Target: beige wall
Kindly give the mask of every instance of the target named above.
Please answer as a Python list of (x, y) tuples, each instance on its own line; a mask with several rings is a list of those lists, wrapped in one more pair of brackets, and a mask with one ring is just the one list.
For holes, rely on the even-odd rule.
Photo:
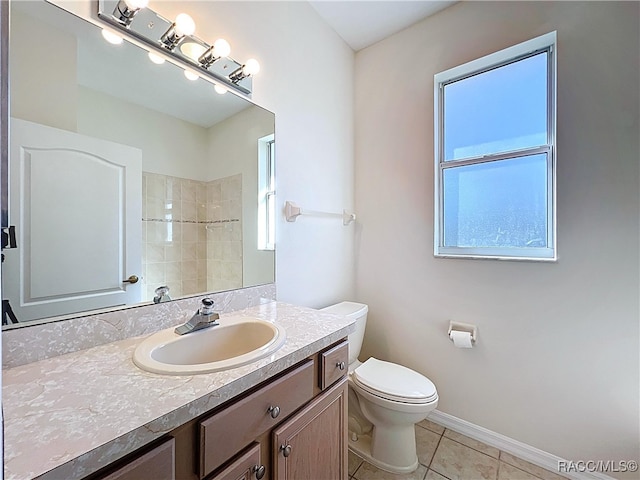
[[(373, 355), (405, 364), (429, 376), (438, 387), (442, 411), (570, 460), (638, 460), (639, 448), (639, 154), (639, 4), (635, 2), (496, 2), (462, 2), (356, 54), (356, 208), (360, 225), (356, 238), (356, 299), (371, 305), (363, 356)], [(439, 259), (433, 257), (433, 74), (553, 30), (558, 31), (558, 171), (558, 263), (545, 263)], [(479, 326), (479, 343), (473, 350), (455, 349), (446, 336), (449, 319)]]
[[(9, 66), (10, 80), (10, 116), (70, 131), (76, 131), (76, 108), (77, 96), (75, 84), (77, 57), (77, 45), (75, 36), (58, 30), (45, 23), (33, 18), (27, 17), (15, 8), (11, 8), (11, 21)], [(42, 81), (43, 72), (46, 72), (46, 81)]]
[(243, 261), (243, 285), (258, 285), (274, 282), (274, 252), (258, 250), (257, 240), (258, 212), (258, 139), (274, 133), (274, 121), (273, 114), (257, 106), (252, 106), (215, 125), (209, 129), (208, 138), (209, 158), (216, 160), (209, 163), (207, 172), (208, 178), (220, 178), (238, 174), (242, 175), (242, 197), (243, 239), (242, 255)]
[(208, 180), (203, 172), (207, 163), (207, 129), (181, 119), (146, 108), (82, 86), (78, 86), (77, 132), (82, 134), (136, 147), (143, 150), (142, 171), (202, 181)]

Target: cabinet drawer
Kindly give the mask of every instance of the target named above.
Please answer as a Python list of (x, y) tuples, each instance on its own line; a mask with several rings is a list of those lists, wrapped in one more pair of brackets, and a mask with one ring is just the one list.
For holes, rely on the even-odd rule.
[(348, 361), (349, 357), (348, 346), (349, 348), (348, 341), (345, 341), (326, 351), (321, 354), (319, 382), (322, 390), (328, 387), (348, 373)]
[(207, 480), (247, 480), (262, 479), (265, 474), (265, 466), (261, 464), (260, 451), (260, 443), (253, 443), (251, 447), (241, 454), (231, 463), (220, 472)]
[(300, 366), (200, 423), (199, 429), (200, 443), (200, 479), (204, 477), (220, 466), (262, 434), (276, 425), (313, 397), (314, 360), (309, 360)]
[(108, 475), (100, 478), (102, 480), (175, 480), (175, 442), (172, 437), (160, 445), (129, 462), (119, 468)]

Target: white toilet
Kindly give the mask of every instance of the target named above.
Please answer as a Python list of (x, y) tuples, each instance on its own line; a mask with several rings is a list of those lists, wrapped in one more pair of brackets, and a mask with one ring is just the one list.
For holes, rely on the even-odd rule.
[(349, 429), (349, 447), (353, 452), (380, 468), (393, 473), (412, 473), (418, 466), (415, 437), (415, 424), (424, 419), (437, 405), (438, 397), (435, 385), (426, 377), (404, 366), (371, 358), (362, 363), (358, 359), (364, 335), (368, 310), (368, 305), (351, 302), (342, 302), (322, 309), (323, 312), (344, 315), (356, 319), (356, 331), (349, 336), (349, 375), (348, 379), (349, 393), (348, 403)]

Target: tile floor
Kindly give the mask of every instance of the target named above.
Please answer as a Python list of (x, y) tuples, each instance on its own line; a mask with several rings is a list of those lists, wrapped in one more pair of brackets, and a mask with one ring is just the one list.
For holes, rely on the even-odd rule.
[(394, 475), (372, 466), (350, 451), (349, 456), (349, 480), (560, 480), (566, 478), (487, 445), (445, 428), (428, 420), (425, 420), (416, 425), (417, 454), (420, 465), (414, 473), (402, 475)]

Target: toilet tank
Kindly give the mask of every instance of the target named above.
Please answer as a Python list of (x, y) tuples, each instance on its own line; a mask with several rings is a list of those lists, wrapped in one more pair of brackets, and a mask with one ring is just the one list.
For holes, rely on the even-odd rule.
[(349, 344), (349, 364), (351, 365), (359, 356), (362, 345), (366, 324), (368, 310), (368, 306), (364, 304), (346, 301), (323, 308), (321, 311), (328, 313), (342, 315), (355, 319), (356, 323), (354, 332), (348, 336)]

